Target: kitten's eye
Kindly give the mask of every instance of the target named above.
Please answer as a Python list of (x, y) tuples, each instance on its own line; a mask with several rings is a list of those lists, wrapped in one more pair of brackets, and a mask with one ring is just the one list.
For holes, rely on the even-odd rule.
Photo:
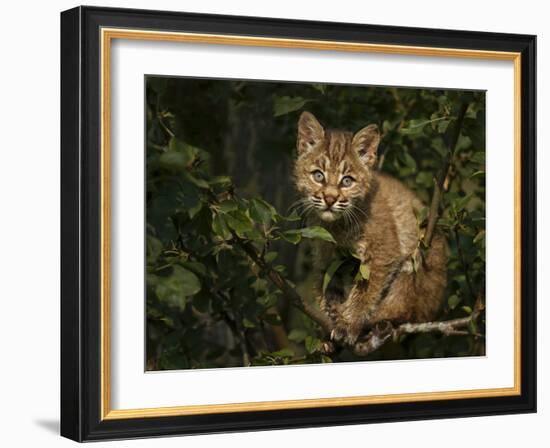
[(315, 181), (320, 183), (324, 181), (325, 177), (323, 173), (319, 170), (316, 170), (312, 172), (313, 179), (315, 180)]
[(350, 176), (344, 176), (341, 181), (341, 185), (344, 187), (349, 187), (353, 184), (354, 180), (354, 178)]

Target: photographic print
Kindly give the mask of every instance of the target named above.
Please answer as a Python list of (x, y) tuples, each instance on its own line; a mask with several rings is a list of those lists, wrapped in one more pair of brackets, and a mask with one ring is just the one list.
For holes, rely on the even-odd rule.
[(61, 14), (61, 435), (79, 441), (150, 437), (536, 412), (536, 36), (511, 34), (173, 12), (76, 7)]
[(380, 86), (149, 76), (145, 76), (146, 164), (146, 371), (289, 365), (428, 358), (485, 356), (485, 91)]

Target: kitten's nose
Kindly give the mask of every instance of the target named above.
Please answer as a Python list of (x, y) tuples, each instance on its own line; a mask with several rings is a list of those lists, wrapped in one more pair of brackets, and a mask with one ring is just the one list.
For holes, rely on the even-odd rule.
[(336, 197), (331, 195), (324, 195), (324, 200), (327, 206), (328, 207), (330, 208), (336, 201)]

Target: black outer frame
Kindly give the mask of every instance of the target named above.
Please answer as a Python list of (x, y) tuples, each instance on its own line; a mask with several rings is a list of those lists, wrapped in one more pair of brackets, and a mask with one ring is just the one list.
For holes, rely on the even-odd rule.
[[(323, 22), (90, 7), (78, 7), (61, 13), (61, 435), (79, 441), (302, 427), (536, 412), (536, 82), (536, 36)], [(100, 420), (100, 308), (101, 304), (100, 263), (100, 186), (100, 27), (193, 32), (200, 33), (357, 42), (498, 51), (521, 52), (521, 199), (522, 205), (521, 228), (521, 395), (515, 396), (319, 408), (114, 420)]]

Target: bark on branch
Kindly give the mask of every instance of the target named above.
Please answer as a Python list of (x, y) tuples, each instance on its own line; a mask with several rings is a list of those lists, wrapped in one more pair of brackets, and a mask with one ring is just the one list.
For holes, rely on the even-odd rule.
[[(481, 299), (478, 298), (474, 309), (470, 315), (466, 317), (443, 321), (415, 323), (405, 323), (393, 328), (392, 323), (387, 322), (374, 328), (363, 340), (359, 340), (353, 348), (354, 353), (360, 356), (365, 356), (379, 349), (387, 342), (391, 340), (398, 341), (401, 335), (423, 333), (439, 333), (446, 336), (457, 335), (467, 335), (472, 334), (468, 329), (471, 325), (475, 323), (484, 309)], [(474, 333), (473, 335), (481, 338), (480, 334)]]

